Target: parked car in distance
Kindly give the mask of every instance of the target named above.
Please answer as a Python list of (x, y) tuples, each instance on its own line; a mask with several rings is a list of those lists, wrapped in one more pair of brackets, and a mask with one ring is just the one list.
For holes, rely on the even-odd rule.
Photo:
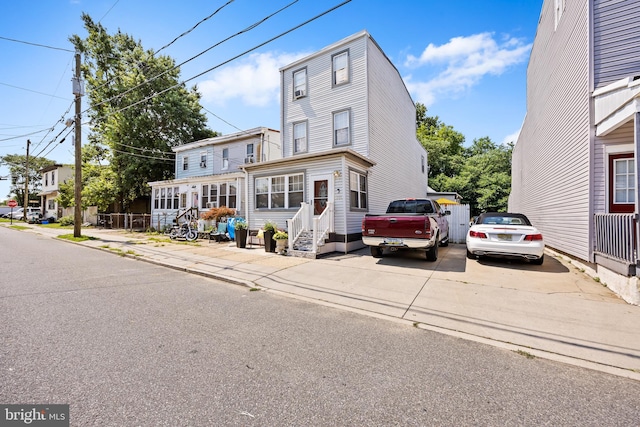
[[(13, 212), (10, 217), (11, 217), (16, 220), (23, 220), (25, 217), (24, 209), (22, 208), (16, 208)], [(41, 212), (40, 208), (34, 207), (28, 207), (26, 215), (27, 215), (27, 219), (34, 214), (41, 214)]]
[(467, 257), (471, 259), (484, 256), (525, 259), (534, 264), (541, 265), (544, 260), (544, 252), (545, 246), (542, 234), (534, 227), (525, 215), (516, 213), (506, 213), (490, 212), (479, 215), (475, 222), (470, 228), (466, 238)]

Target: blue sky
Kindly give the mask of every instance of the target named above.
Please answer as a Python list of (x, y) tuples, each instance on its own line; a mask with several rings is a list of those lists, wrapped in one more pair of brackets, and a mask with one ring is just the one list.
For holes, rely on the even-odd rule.
[[(25, 153), (27, 139), (32, 140), (30, 154), (41, 154), (59, 163), (74, 163), (71, 138), (48, 145), (64, 128), (63, 121), (73, 115), (71, 87), (74, 59), (73, 48), (68, 39), (71, 34), (86, 36), (81, 19), (82, 11), (101, 22), (111, 34), (119, 30), (139, 40), (146, 49), (159, 50), (222, 6), (222, 10), (161, 51), (180, 63), (288, 5), (285, 9), (257, 27), (213, 49), (182, 66), (181, 79), (186, 81), (212, 67), (216, 69), (188, 82), (189, 86), (197, 84), (203, 96), (202, 105), (215, 115), (207, 113), (209, 128), (225, 134), (260, 126), (279, 129), (279, 68), (297, 59), (364, 29), (368, 30), (399, 71), (414, 100), (428, 106), (428, 115), (435, 116), (465, 135), (467, 146), (476, 138), (487, 136), (497, 143), (514, 141), (526, 114), (526, 70), (543, 0), (352, 0), (329, 13), (223, 66), (217, 66), (340, 4), (345, 0), (187, 0), (180, 2), (141, 0), (24, 0), (1, 3), (0, 15), (0, 155)], [(0, 201), (9, 193), (9, 181), (0, 181)], [(0, 167), (0, 178), (8, 175), (7, 167)], [(53, 49), (20, 42), (26, 42), (58, 48)], [(83, 100), (83, 110), (89, 106), (86, 96)], [(84, 142), (89, 131), (86, 126), (83, 131)]]

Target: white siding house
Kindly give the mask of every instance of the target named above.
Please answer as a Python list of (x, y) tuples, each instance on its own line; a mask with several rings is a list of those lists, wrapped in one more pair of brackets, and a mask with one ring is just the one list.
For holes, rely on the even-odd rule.
[(151, 218), (152, 226), (158, 229), (171, 225), (182, 210), (193, 209), (197, 212), (203, 212), (212, 207), (227, 207), (236, 209), (238, 215), (244, 215), (246, 211), (244, 204), (245, 180), (245, 173), (240, 167), (246, 164), (256, 164), (281, 157), (280, 136), (278, 131), (263, 127), (259, 127), (249, 130), (202, 140), (172, 148), (176, 155), (175, 168), (175, 179), (148, 183), (151, 187)]
[(627, 301), (638, 304), (640, 300), (636, 266), (638, 261), (637, 243), (640, 239), (636, 218), (638, 214), (638, 165), (635, 160), (640, 149), (640, 0), (544, 0), (527, 73), (527, 114), (513, 153), (512, 191), (509, 202), (509, 210), (525, 213), (542, 232), (548, 246), (581, 262)]
[[(361, 221), (366, 213), (383, 213), (392, 199), (408, 197), (426, 197), (427, 190), (426, 152), (416, 138), (415, 107), (399, 73), (367, 31), (362, 31), (280, 69), (281, 85), (281, 111), (282, 159), (243, 166), (247, 173), (249, 198), (247, 215), (250, 229), (261, 228), (266, 221), (276, 222), (278, 227), (289, 231), (290, 248), (294, 248), (300, 231), (315, 231), (325, 245), (317, 251), (348, 251), (361, 247)], [(310, 218), (316, 218), (320, 225), (314, 225)]]
[(58, 203), (56, 199), (59, 194), (60, 184), (72, 178), (73, 174), (73, 167), (68, 165), (57, 164), (43, 168), (40, 172), (42, 175), (42, 182), (41, 191), (39, 195), (41, 199), (42, 214), (44, 218), (49, 218), (60, 219), (65, 213), (62, 207)]

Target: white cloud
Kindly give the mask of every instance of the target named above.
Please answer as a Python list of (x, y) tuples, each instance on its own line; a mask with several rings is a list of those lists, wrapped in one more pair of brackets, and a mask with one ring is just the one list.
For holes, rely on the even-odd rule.
[(208, 79), (198, 83), (198, 88), (205, 102), (221, 106), (232, 99), (240, 99), (244, 105), (262, 107), (279, 101), (280, 85), (279, 68), (307, 55), (307, 53), (281, 53), (267, 52), (253, 54), (235, 64), (223, 68), (216, 72)]
[(408, 54), (405, 66), (415, 69), (432, 65), (436, 71), (435, 77), (422, 81), (415, 81), (415, 73), (405, 78), (408, 89), (417, 96), (417, 101), (424, 103), (428, 106), (436, 100), (436, 95), (451, 95), (466, 90), (475, 85), (486, 75), (499, 75), (505, 72), (508, 68), (526, 61), (532, 44), (524, 44), (522, 40), (510, 37), (504, 37), (500, 43), (495, 40), (492, 33), (483, 33), (465, 37), (457, 37), (450, 39), (448, 43), (438, 46), (430, 43), (419, 57)]
[(521, 129), (520, 129), (515, 132), (504, 137), (502, 141), (501, 140), (501, 145), (505, 145), (509, 143), (516, 143), (520, 133)]

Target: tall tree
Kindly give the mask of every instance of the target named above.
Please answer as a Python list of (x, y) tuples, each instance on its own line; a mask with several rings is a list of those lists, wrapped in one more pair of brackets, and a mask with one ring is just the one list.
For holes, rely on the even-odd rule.
[[(84, 39), (75, 34), (69, 39), (84, 56), (82, 71), (91, 107), (88, 114), (91, 122), (91, 133), (88, 137), (91, 148), (85, 151), (93, 156), (89, 161), (95, 164), (106, 161), (108, 166), (95, 169), (91, 178), (97, 180), (95, 187), (99, 190), (100, 182), (110, 185), (108, 195), (113, 194), (114, 201), (119, 203), (123, 211), (136, 198), (149, 195), (150, 191), (147, 182), (172, 178), (174, 168), (174, 156), (170, 148), (218, 134), (206, 128), (206, 117), (201, 111), (200, 96), (195, 87), (188, 89), (179, 80), (180, 72), (172, 58), (143, 49), (142, 43), (119, 31), (111, 36), (101, 24), (93, 21), (86, 13), (82, 17), (88, 36)], [(93, 203), (103, 205), (106, 200), (103, 193), (101, 199)], [(98, 195), (99, 191), (87, 191), (85, 196)], [(84, 182), (88, 187), (92, 186), (90, 180)]]
[[(0, 156), (0, 164), (4, 164), (9, 168), (11, 179), (10, 193), (5, 196), (9, 197), (13, 197), (22, 205), (24, 201), (25, 179), (27, 170), (26, 155), (14, 154), (9, 154), (4, 156)], [(44, 168), (55, 164), (54, 161), (41, 157), (31, 157), (30, 155), (28, 168), (29, 172), (29, 204), (39, 204), (39, 196), (37, 195), (41, 190), (42, 175), (39, 171)]]

